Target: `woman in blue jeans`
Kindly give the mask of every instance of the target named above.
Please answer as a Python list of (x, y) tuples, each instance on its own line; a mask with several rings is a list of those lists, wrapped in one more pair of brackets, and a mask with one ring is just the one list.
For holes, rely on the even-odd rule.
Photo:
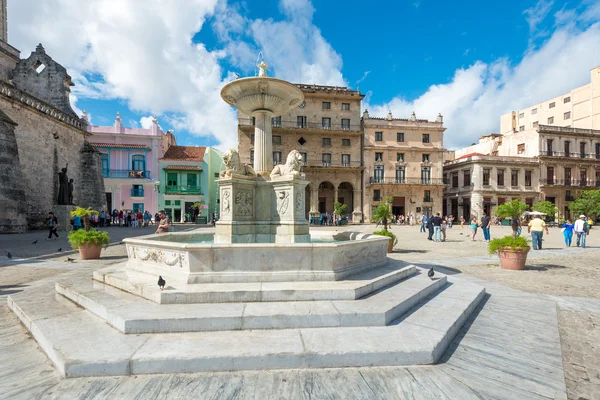
[(563, 233), (566, 247), (570, 247), (571, 246), (573, 235), (573, 231), (574, 225), (573, 225), (571, 220), (569, 218), (563, 225)]

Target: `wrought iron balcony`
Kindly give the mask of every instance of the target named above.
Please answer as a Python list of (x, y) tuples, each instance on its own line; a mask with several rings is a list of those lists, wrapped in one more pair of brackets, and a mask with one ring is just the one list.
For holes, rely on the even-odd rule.
[(381, 178), (377, 177), (369, 177), (368, 185), (383, 184), (399, 184), (422, 185), (444, 185), (442, 178), (407, 178), (385, 177)]
[(131, 191), (131, 197), (144, 197), (144, 189), (138, 189), (132, 188)]
[(576, 186), (583, 187), (600, 187), (600, 181), (595, 181), (588, 179), (540, 179), (540, 184), (546, 186), (563, 186), (572, 187)]
[(165, 189), (165, 193), (168, 194), (179, 194), (198, 195), (202, 195), (201, 187), (199, 186), (187, 186), (171, 185), (167, 185)]
[(347, 168), (351, 168), (352, 167), (356, 168), (361, 166), (361, 161), (351, 161), (336, 159), (331, 160), (315, 159), (309, 159), (302, 163), (305, 168), (320, 167)]
[(596, 154), (594, 153), (576, 152), (572, 152), (550, 151), (546, 150), (544, 151), (540, 151), (540, 156), (555, 157), (575, 158), (586, 159), (600, 159), (600, 153)]
[(129, 179), (127, 178), (136, 179), (150, 179), (150, 171), (123, 170), (102, 169), (103, 177), (108, 178), (118, 178)]

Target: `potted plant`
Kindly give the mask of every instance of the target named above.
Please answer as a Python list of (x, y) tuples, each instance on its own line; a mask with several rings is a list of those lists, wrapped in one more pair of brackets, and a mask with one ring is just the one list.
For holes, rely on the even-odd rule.
[(526, 238), (519, 236), (505, 236), (505, 237), (493, 239), (489, 243), (489, 254), (498, 254), (501, 267), (505, 269), (516, 270), (520, 270), (524, 269), (526, 263), (527, 255), (530, 249), (529, 245)]
[(348, 213), (347, 211), (348, 207), (347, 205), (336, 201), (334, 204), (334, 214), (339, 218), (338, 221), (338, 225), (342, 225), (346, 222), (344, 218)]
[(90, 215), (96, 215), (99, 213), (94, 210), (78, 207), (71, 212), (71, 216), (78, 216), (82, 218), (84, 225), (84, 229), (69, 232), (68, 236), (68, 240), (74, 250), (79, 250), (80, 259), (95, 259), (99, 258), (103, 247), (107, 247), (110, 241), (110, 238), (107, 232), (92, 229), (90, 225)]
[(388, 253), (392, 252), (394, 247), (398, 241), (396, 235), (395, 235), (387, 229), (388, 225), (388, 221), (392, 218), (391, 206), (393, 199), (392, 197), (385, 197), (380, 203), (374, 211), (373, 215), (372, 220), (376, 222), (381, 222), (383, 226), (383, 229), (372, 233), (376, 235), (386, 236), (390, 238), (388, 246)]

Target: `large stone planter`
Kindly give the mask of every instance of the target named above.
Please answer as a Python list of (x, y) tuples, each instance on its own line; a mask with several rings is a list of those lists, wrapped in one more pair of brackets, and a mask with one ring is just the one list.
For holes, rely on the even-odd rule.
[(92, 259), (96, 259), (100, 258), (102, 247), (101, 245), (97, 245), (92, 243), (87, 243), (79, 247), (79, 249), (80, 259), (85, 260)]
[(500, 260), (500, 264), (501, 268), (505, 269), (514, 270), (523, 270), (525, 266), (527, 257), (530, 247), (528, 247), (525, 249), (513, 249), (509, 247), (506, 247), (498, 250), (498, 255)]

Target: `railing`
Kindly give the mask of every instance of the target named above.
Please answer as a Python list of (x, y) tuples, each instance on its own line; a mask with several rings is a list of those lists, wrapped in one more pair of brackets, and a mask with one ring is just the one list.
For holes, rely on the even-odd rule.
[(334, 160), (328, 160), (316, 159), (314, 160), (308, 160), (305, 162), (303, 162), (303, 166), (308, 168), (313, 167), (341, 167), (343, 168), (358, 167), (362, 166), (360, 161), (356, 161)]
[(103, 177), (108, 178), (122, 178), (143, 179), (150, 179), (150, 171), (140, 171), (128, 170), (124, 170), (102, 169)]
[[(324, 130), (347, 131), (360, 131), (361, 128), (360, 124), (330, 123), (329, 124), (321, 122), (310, 122), (288, 121), (284, 121), (276, 122), (272, 122), (272, 127), (277, 128), (311, 129), (316, 130)], [(255, 126), (252, 119), (239, 118), (238, 121), (238, 125), (243, 126)]]
[(600, 180), (595, 181), (588, 179), (572, 179), (568, 180), (562, 179), (540, 179), (540, 184), (548, 186), (564, 186), (595, 187), (600, 187)]
[(565, 201), (573, 201), (576, 199), (572, 196), (565, 196)]
[(571, 152), (549, 151), (540, 151), (540, 156), (559, 157), (573, 158), (590, 159), (600, 159), (600, 153), (596, 154), (597, 153), (591, 153)]
[(165, 189), (165, 193), (168, 194), (183, 194), (198, 195), (202, 195), (201, 187), (197, 186), (184, 186), (168, 185)]
[(144, 197), (144, 189), (136, 189), (132, 188), (131, 191), (131, 197)]
[(403, 184), (426, 185), (444, 185), (442, 178), (403, 178), (387, 177), (381, 178), (373, 177), (369, 177), (368, 185), (379, 184)]

